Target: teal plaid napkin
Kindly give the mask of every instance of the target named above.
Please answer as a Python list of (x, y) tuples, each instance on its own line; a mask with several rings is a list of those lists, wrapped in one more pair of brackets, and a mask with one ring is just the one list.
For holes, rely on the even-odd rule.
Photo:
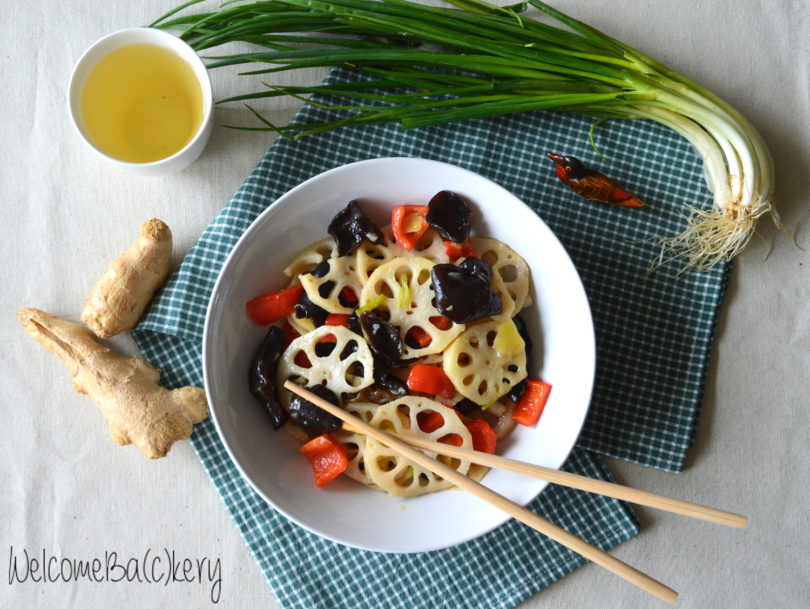
[[(727, 266), (675, 279), (662, 273), (642, 278), (659, 251), (655, 236), (676, 234), (685, 226), (684, 204), (709, 204), (709, 193), (702, 185), (700, 161), (685, 141), (657, 125), (644, 122), (613, 122), (599, 128), (598, 141), (611, 163), (600, 160), (588, 143), (589, 120), (561, 113), (529, 113), (404, 132), (392, 124), (346, 129), (307, 138), (297, 142), (278, 140), (191, 250), (133, 335), (145, 356), (163, 369), (165, 385), (202, 384), (200, 344), (208, 299), (223, 262), (242, 233), (271, 202), (297, 184), (328, 169), (362, 159), (393, 156), (421, 157), (449, 162), (477, 172), (506, 187), (539, 213), (565, 245), (582, 277), (592, 306), (597, 338), (597, 375), (591, 409), (582, 434), (564, 469), (597, 478), (611, 479), (599, 453), (671, 471), (680, 471), (694, 432), (715, 321), (725, 287)], [(453, 548), (421, 554), (378, 554), (340, 546), (306, 532), (273, 511), (253, 492), (232, 464), (210, 420), (196, 426), (191, 441), (280, 603), (288, 609), (357, 609), (378, 607), (498, 609), (512, 607), (583, 563), (580, 557), (511, 520), (487, 535)], [(638, 533), (634, 515), (620, 502), (552, 486), (528, 507), (605, 550)], [(643, 209), (616, 208), (581, 199), (556, 180), (546, 151), (577, 155), (589, 165), (599, 167), (648, 203)], [(335, 117), (326, 110), (308, 106), (298, 113), (299, 122)], [(336, 69), (326, 81), (343, 83), (356, 78), (352, 73)]]

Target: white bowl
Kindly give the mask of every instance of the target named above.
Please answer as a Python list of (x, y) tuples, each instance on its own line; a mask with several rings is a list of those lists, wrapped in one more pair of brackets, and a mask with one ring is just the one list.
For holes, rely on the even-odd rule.
[[(256, 295), (287, 285), (282, 270), (302, 248), (327, 236), (326, 228), (332, 216), (354, 198), (366, 199), (365, 210), (384, 226), (394, 206), (407, 203), (425, 204), (439, 190), (451, 190), (466, 196), (475, 206), (473, 233), (504, 240), (527, 260), (532, 272), (533, 304), (522, 313), (534, 340), (533, 368), (529, 374), (553, 384), (552, 393), (538, 425), (530, 429), (519, 425), (498, 451), (508, 457), (556, 468), (563, 464), (578, 436), (589, 405), (595, 366), (594, 332), (588, 302), (578, 274), (561, 244), (543, 221), (520, 200), (500, 186), (472, 172), (440, 162), (411, 158), (382, 158), (345, 165), (311, 178), (279, 198), (255, 220), (233, 249), (214, 288), (207, 313), (203, 347), (203, 370), (212, 418), (233, 461), (247, 481), (271, 506), (302, 527), (333, 541), (368, 550), (405, 553), (447, 548), (484, 534), (507, 520), (506, 514), (462, 491), (450, 490), (414, 498), (394, 498), (342, 477), (321, 488), (314, 487), (310, 467), (287, 432), (272, 430), (265, 411), (248, 390), (248, 367), (267, 328), (254, 326), (245, 313), (245, 303)], [(482, 482), (521, 505), (530, 502), (548, 483), (493, 469)]]
[[(68, 99), (69, 111), (74, 126), (87, 145), (101, 157), (119, 167), (135, 174), (151, 177), (164, 176), (179, 172), (193, 163), (201, 154), (209, 141), (213, 127), (213, 97), (211, 84), (207, 70), (196, 52), (187, 44), (179, 38), (165, 31), (144, 27), (124, 29), (114, 32), (97, 41), (84, 53), (75, 66), (70, 78), (68, 89)], [(85, 83), (90, 73), (100, 60), (121, 47), (141, 43), (150, 43), (168, 48), (190, 65), (201, 87), (203, 98), (203, 117), (198, 131), (185, 147), (168, 157), (153, 162), (141, 163), (126, 162), (108, 155), (96, 146), (87, 131), (81, 109), (81, 98)]]

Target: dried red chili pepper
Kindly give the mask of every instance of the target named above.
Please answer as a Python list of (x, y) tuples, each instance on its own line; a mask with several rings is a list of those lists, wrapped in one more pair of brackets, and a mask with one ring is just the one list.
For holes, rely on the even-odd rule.
[(588, 199), (617, 206), (638, 207), (645, 206), (639, 199), (616, 184), (609, 178), (594, 170), (585, 168), (581, 161), (572, 156), (562, 156), (547, 152), (548, 157), (556, 163), (555, 172), (558, 178), (575, 192)]

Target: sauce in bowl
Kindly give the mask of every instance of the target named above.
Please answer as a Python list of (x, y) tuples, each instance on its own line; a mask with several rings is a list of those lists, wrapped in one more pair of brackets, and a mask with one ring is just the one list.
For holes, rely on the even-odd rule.
[(169, 48), (148, 42), (124, 46), (111, 52), (94, 66), (86, 79), (81, 97), (81, 112), (88, 135), (95, 145), (106, 154), (122, 161), (136, 163), (149, 163), (169, 157), (184, 148), (199, 130), (203, 119), (203, 93), (199, 81), (190, 65)]
[(205, 66), (193, 48), (178, 37), (158, 29), (143, 27), (119, 30), (102, 38), (88, 48), (77, 62), (69, 80), (68, 105), (71, 119), (79, 134), (92, 150), (112, 164), (133, 173), (145, 176), (165, 176), (185, 169), (199, 157), (210, 138), (213, 126), (213, 97), (211, 83)]

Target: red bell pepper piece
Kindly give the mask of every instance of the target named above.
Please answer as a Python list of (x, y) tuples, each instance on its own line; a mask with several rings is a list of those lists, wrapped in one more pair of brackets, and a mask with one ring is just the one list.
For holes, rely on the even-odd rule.
[[(324, 323), (325, 326), (342, 326), (347, 327), (349, 315), (345, 314), (329, 314)], [(319, 343), (323, 343), (336, 342), (337, 339), (335, 335), (330, 333), (323, 336)]]
[(312, 364), (307, 356), (303, 351), (299, 351), (294, 358), (294, 364), (302, 368), (311, 368)]
[(456, 243), (449, 241), (443, 241), (444, 248), (448, 256), (452, 261), (462, 257), (478, 257), (478, 254), (469, 240), (460, 243)]
[(519, 402), (517, 404), (512, 414), (512, 419), (518, 423), (527, 426), (532, 426), (537, 423), (547, 402), (551, 389), (551, 385), (538, 379), (528, 379), (525, 391)]
[(441, 315), (429, 317), (429, 321), (440, 330), (446, 330), (450, 328), (452, 324), (452, 322), (448, 317)]
[(355, 292), (351, 287), (346, 286), (341, 289), (339, 295), (339, 299), (347, 306), (352, 306), (357, 305), (359, 301), (357, 296)]
[[(417, 345), (421, 348), (429, 346), (432, 341), (431, 335), (421, 327), (415, 326), (408, 331), (407, 336)], [(441, 330), (448, 330), (452, 324), (452, 320), (442, 315), (429, 317), (429, 321), (437, 328)]]
[(250, 300), (246, 305), (247, 313), (254, 323), (261, 325), (265, 325), (273, 323), (282, 319), (293, 313), (294, 307), (299, 301), (304, 290), (303, 285), (295, 285), (282, 290), (270, 292)]
[(406, 383), (409, 390), (448, 398), (452, 398), (455, 394), (456, 390), (452, 382), (440, 367), (423, 364), (414, 364), (410, 369)]
[(284, 344), (286, 348), (291, 342), (300, 336), (300, 334), (286, 319), (282, 327), (284, 338)]
[(420, 430), (425, 433), (430, 433), (438, 429), (444, 425), (444, 417), (441, 413), (434, 411), (422, 411), (417, 416), (417, 423)]
[(315, 485), (320, 487), (332, 480), (348, 468), (349, 462), (345, 448), (329, 434), (323, 434), (301, 446), (299, 450), (309, 461), (314, 474)]
[(407, 336), (409, 338), (417, 345), (421, 348), (427, 347), (432, 341), (432, 337), (426, 331), (419, 327), (415, 326), (408, 331)]
[[(444, 423), (444, 417), (451, 414), (462, 420), (462, 415), (454, 408), (450, 406), (444, 406), (447, 410), (442, 412), (432, 411), (426, 411), (420, 412), (417, 416), (417, 423), (420, 430), (426, 433), (430, 433), (441, 427)], [(443, 437), (438, 440), (443, 442)]]
[(426, 217), (428, 210), (428, 206), (410, 205), (402, 205), (394, 208), (392, 215), (392, 229), (394, 237), (397, 243), (408, 251), (412, 250), (419, 239), (422, 237), (429, 227)]
[(473, 450), (494, 454), (496, 450), (497, 438), (493, 429), (486, 421), (475, 419), (465, 422), (465, 425), (472, 436)]
[(339, 326), (348, 327), (348, 321), (350, 316), (347, 314), (332, 313), (327, 316), (324, 325), (329, 326)]
[(447, 444), (458, 447), (461, 447), (463, 443), (463, 439), (460, 435), (453, 433), (441, 437), (437, 440), (439, 442)]

